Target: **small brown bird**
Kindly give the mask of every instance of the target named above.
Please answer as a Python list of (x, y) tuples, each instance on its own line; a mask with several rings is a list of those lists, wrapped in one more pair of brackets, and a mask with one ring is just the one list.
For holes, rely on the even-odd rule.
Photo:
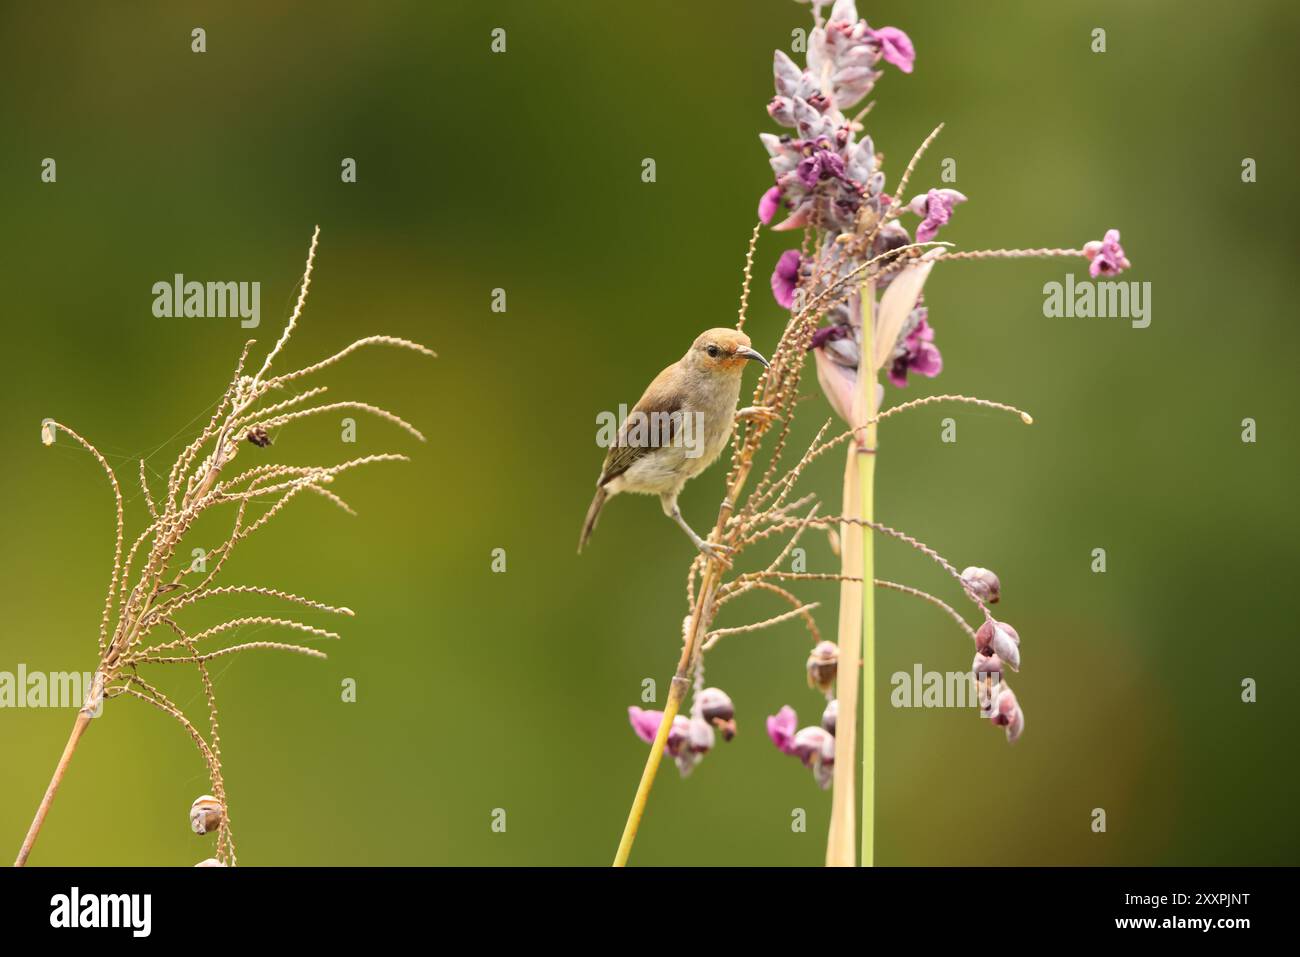
[(657, 375), (620, 427), (616, 441), (610, 445), (580, 536), (578, 552), (586, 545), (607, 498), (622, 492), (659, 495), (664, 512), (682, 528), (700, 551), (711, 557), (722, 558), (720, 550), (700, 537), (682, 517), (676, 501), (685, 483), (713, 463), (727, 445), (735, 417), (762, 414), (767, 410), (752, 407), (737, 411), (743, 368), (751, 358), (767, 367), (768, 361), (750, 346), (750, 338), (733, 328), (715, 328), (702, 333), (683, 357)]

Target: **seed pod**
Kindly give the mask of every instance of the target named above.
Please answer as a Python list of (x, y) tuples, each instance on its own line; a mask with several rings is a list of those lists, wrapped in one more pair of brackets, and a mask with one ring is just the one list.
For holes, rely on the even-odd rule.
[(223, 814), (223, 809), (217, 798), (211, 795), (202, 795), (193, 802), (190, 811), (190, 821), (192, 829), (196, 834), (202, 835), (219, 827)]
[(961, 572), (961, 579), (971, 590), (975, 594), (984, 601), (990, 604), (998, 603), (1000, 596), (1000, 581), (995, 573), (987, 569), (971, 565)]
[(807, 661), (807, 670), (809, 686), (814, 687), (825, 693), (830, 693), (836, 679), (838, 659), (838, 645), (829, 641), (822, 641), (815, 646)]

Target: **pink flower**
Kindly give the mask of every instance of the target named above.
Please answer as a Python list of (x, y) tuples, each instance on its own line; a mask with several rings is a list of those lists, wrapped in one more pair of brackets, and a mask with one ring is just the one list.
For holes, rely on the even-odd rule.
[(1025, 721), (1024, 716), (1013, 691), (1006, 684), (999, 684), (994, 694), (990, 719), (993, 724), (1005, 727), (1008, 743), (1014, 743), (1023, 732)]
[(829, 788), (833, 780), (835, 745), (834, 736), (823, 728), (816, 726), (809, 726), (798, 731), (794, 739), (794, 754), (812, 771), (817, 782), (822, 789)]
[(915, 196), (907, 206), (914, 213), (924, 217), (916, 232), (916, 242), (930, 242), (937, 234), (939, 227), (949, 222), (954, 206), (967, 200), (966, 196), (955, 189), (930, 189), (927, 194)]
[(769, 225), (780, 205), (781, 199), (781, 191), (779, 187), (774, 186), (763, 194), (758, 205), (758, 215), (761, 222)]
[(877, 30), (868, 30), (869, 34), (881, 43), (882, 51), (882, 58), (887, 62), (897, 67), (903, 73), (910, 74), (913, 70), (915, 58), (915, 50), (912, 42), (905, 32), (895, 27), (883, 27)]
[(801, 264), (801, 254), (796, 248), (784, 252), (779, 259), (771, 277), (771, 287), (776, 300), (783, 308), (790, 309), (793, 303), (795, 290), (798, 284)]
[(1019, 649), (1020, 639), (1015, 629), (1009, 624), (987, 618), (976, 632), (975, 639), (978, 650), (985, 655), (995, 654), (1014, 671), (1019, 671), (1020, 658)]
[(981, 599), (990, 604), (997, 603), (1000, 598), (1000, 580), (994, 572), (981, 567), (973, 566), (964, 569), (960, 575), (962, 582)]
[(1103, 241), (1091, 241), (1084, 246), (1083, 252), (1090, 261), (1089, 273), (1091, 277), (1095, 278), (1101, 275), (1115, 275), (1131, 267), (1120, 243), (1120, 232), (1114, 228), (1106, 232)]
[(912, 371), (931, 378), (936, 376), (942, 371), (943, 365), (941, 353), (933, 343), (934, 331), (928, 324), (926, 317), (926, 309), (917, 309), (921, 314), (918, 322), (904, 341), (904, 352), (894, 358), (887, 372), (891, 382), (900, 388), (906, 386), (908, 373)]
[(796, 753), (794, 742), (797, 725), (797, 715), (793, 708), (787, 705), (782, 707), (776, 715), (767, 717), (766, 728), (770, 738), (776, 746), (782, 753), (792, 755)]
[(628, 708), (629, 719), (635, 733), (646, 743), (653, 743), (663, 718), (663, 712), (655, 710), (647, 711), (637, 707), (633, 706)]

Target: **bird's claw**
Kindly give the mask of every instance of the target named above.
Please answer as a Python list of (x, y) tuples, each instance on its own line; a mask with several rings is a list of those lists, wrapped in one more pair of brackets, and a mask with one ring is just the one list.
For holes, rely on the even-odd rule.
[(732, 563), (728, 554), (735, 551), (734, 547), (723, 544), (707, 541), (700, 541), (697, 548), (706, 558), (716, 561), (725, 568), (730, 568)]
[(781, 417), (777, 410), (769, 406), (750, 406), (740, 409), (736, 414), (737, 418), (745, 420), (755, 420), (770, 424), (773, 419), (780, 419)]

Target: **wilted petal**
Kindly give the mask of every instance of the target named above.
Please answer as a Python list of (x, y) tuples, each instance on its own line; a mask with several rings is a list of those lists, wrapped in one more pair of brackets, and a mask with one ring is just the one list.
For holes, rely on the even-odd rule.
[(656, 710), (643, 710), (638, 707), (633, 706), (628, 708), (629, 720), (637, 736), (647, 743), (653, 743), (663, 718), (663, 712)]
[(766, 719), (766, 728), (770, 738), (778, 749), (784, 754), (795, 754), (794, 742), (797, 726), (797, 715), (793, 708), (787, 705), (782, 707), (777, 714)]
[(915, 51), (913, 43), (905, 32), (895, 27), (884, 27), (870, 32), (882, 45), (882, 59), (898, 68), (901, 72), (910, 74), (913, 70), (915, 58)]
[(801, 255), (797, 248), (784, 252), (778, 260), (770, 280), (774, 297), (782, 307), (788, 309), (792, 306), (800, 275)]
[(843, 366), (831, 359), (824, 348), (813, 349), (818, 381), (832, 408), (846, 423), (850, 422), (857, 377), (855, 370)]
[(781, 199), (781, 191), (779, 187), (773, 186), (762, 195), (758, 207), (758, 216), (761, 222), (765, 224), (770, 223), (779, 207)]

